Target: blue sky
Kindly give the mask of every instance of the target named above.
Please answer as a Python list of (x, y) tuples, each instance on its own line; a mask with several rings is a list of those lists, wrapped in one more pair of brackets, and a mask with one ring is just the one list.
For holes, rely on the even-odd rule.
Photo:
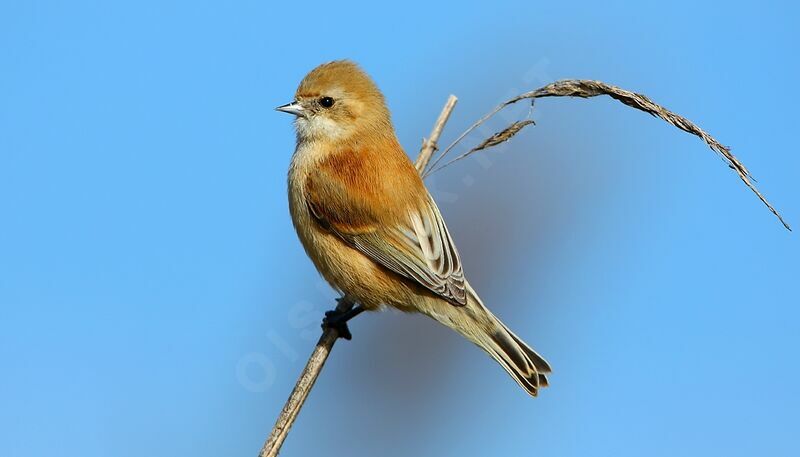
[[(562, 78), (598, 79), (641, 92), (699, 124), (738, 154), (787, 221), (800, 227), (799, 159), (795, 150), (798, 8), (793, 3), (629, 3), (547, 2), (377, 5), (245, 2), (3, 2), (0, 6), (0, 287), (0, 455), (256, 455), (314, 344), (322, 311), (333, 306), (334, 293), (319, 279), (291, 229), (285, 193), (286, 170), (295, 141), (289, 117), (271, 109), (290, 100), (301, 77), (318, 63), (338, 58), (353, 58), (372, 74), (387, 96), (399, 138), (413, 156), (450, 92), (460, 101), (442, 139), (447, 142), (504, 98)], [(318, 455), (331, 446), (348, 455), (481, 455), (489, 453), (560, 455), (796, 455), (799, 302), (797, 235), (786, 231), (703, 142), (608, 99), (537, 101), (536, 124), (502, 147), (437, 173), (428, 182), (461, 251), (467, 275), (487, 304), (553, 364), (552, 387), (530, 400), (486, 355), (426, 318), (390, 312), (359, 317), (351, 326), (355, 340), (338, 344), (285, 446), (285, 455)], [(512, 119), (499, 117), (488, 133)]]

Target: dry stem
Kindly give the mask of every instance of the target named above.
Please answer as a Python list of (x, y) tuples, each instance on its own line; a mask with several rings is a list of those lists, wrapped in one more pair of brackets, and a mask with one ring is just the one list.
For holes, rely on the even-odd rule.
[[(464, 132), (439, 155), (423, 174), (424, 177), (470, 154), (472, 150), (439, 167), (435, 168), (441, 159), (470, 133), (504, 108), (521, 100), (528, 99), (532, 101), (537, 98), (566, 96), (587, 98), (602, 95), (608, 95), (624, 104), (655, 116), (684, 131), (699, 137), (713, 150), (722, 156), (730, 168), (734, 170), (747, 187), (756, 195), (779, 220), (787, 230), (791, 230), (789, 225), (753, 184), (754, 180), (744, 165), (731, 153), (729, 149), (689, 120), (668, 110), (652, 101), (646, 96), (598, 81), (590, 80), (562, 80), (547, 85), (543, 87), (517, 96), (502, 103), (471, 126)], [(526, 125), (522, 125), (515, 133)]]
[[(339, 335), (337, 330), (327, 326), (323, 332), (287, 401), (284, 406), (270, 434), (260, 452), (258, 457), (273, 457), (277, 456), (285, 439), (322, 369)], [(351, 309), (355, 303), (342, 297), (336, 309), (343, 312)]]
[(431, 158), (438, 148), (438, 142), (444, 127), (450, 116), (457, 102), (457, 97), (450, 95), (432, 130), (429, 139), (423, 139), (422, 147), (415, 163), (415, 166), (420, 174), (426, 168)]
[[(442, 165), (427, 171), (423, 176), (423, 178), (452, 164), (478, 151), (493, 147), (504, 142), (509, 140), (525, 127), (531, 124), (535, 124), (535, 122), (531, 120), (523, 120), (521, 121), (516, 121), (501, 131), (494, 134), (473, 148)], [(444, 155), (443, 153), (437, 160), (437, 163)]]

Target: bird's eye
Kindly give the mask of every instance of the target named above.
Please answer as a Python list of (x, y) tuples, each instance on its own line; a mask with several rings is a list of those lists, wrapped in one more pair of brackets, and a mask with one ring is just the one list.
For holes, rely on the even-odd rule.
[(319, 99), (319, 101), (320, 105), (325, 108), (329, 108), (332, 107), (334, 103), (334, 99), (330, 97), (323, 97)]

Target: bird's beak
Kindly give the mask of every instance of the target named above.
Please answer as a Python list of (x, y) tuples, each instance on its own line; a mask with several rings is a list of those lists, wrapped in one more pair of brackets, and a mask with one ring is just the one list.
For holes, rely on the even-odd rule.
[(279, 106), (275, 108), (278, 111), (287, 112), (285, 113), (293, 114), (299, 117), (306, 117), (305, 111), (301, 104), (297, 101), (293, 101), (293, 102)]

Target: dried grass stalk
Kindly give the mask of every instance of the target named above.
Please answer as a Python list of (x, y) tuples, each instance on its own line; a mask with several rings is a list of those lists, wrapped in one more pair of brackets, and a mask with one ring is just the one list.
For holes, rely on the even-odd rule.
[(434, 172), (443, 169), (451, 164), (468, 156), (475, 152), (496, 146), (510, 139), (526, 126), (532, 124), (536, 124), (531, 120), (515, 121), (503, 130), (494, 134), (475, 147), (440, 166), (438, 168), (432, 169), (426, 172), (423, 178)]
[(718, 153), (745, 184), (779, 220), (787, 230), (792, 230), (779, 213), (766, 199), (754, 185), (752, 176), (743, 164), (731, 153), (729, 149), (688, 119), (676, 114), (657, 104), (644, 95), (629, 91), (600, 81), (588, 80), (562, 80), (550, 84), (536, 90), (524, 93), (504, 102), (472, 125), (440, 154), (424, 174), (426, 176), (461, 158), (475, 151), (471, 151), (438, 168), (435, 168), (439, 161), (471, 132), (506, 107), (522, 100), (549, 97), (574, 97), (589, 98), (605, 94), (626, 105), (653, 115), (684, 131), (699, 137), (713, 150)]
[(430, 160), (433, 155), (438, 149), (438, 140), (457, 102), (458, 98), (451, 94), (448, 99), (444, 107), (436, 121), (428, 139), (423, 138), (423, 142), (421, 150), (415, 162), (415, 166), (418, 172), (422, 172), (427, 167)]
[[(316, 345), (283, 408), (280, 413), (272, 430), (259, 453), (259, 457), (277, 457), (288, 434), (317, 379), (339, 335), (337, 329), (330, 327), (325, 327)], [(342, 312), (348, 311), (356, 304), (343, 296), (339, 301), (336, 310)]]

